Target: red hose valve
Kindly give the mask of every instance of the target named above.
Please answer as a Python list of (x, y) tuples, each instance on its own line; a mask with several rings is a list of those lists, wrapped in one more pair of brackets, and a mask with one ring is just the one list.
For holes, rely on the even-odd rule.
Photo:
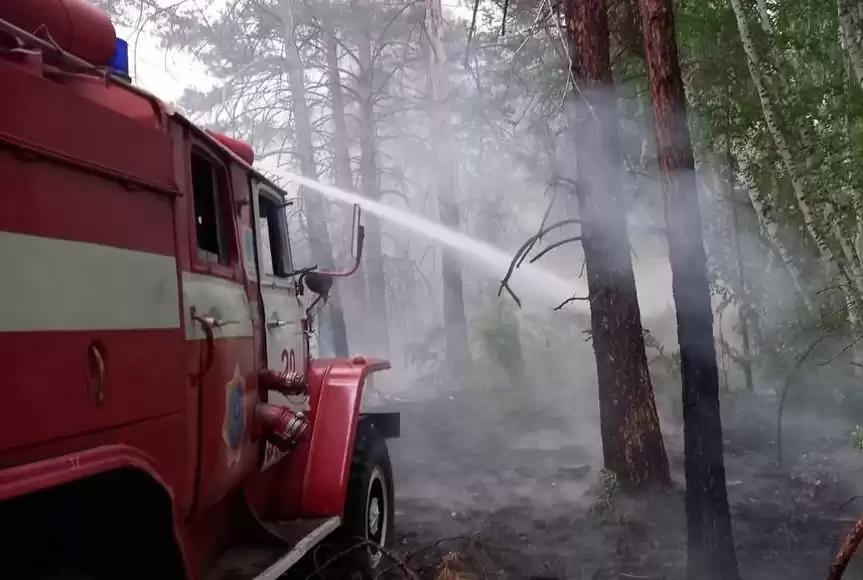
[(291, 396), (306, 394), (307, 388), (305, 377), (303, 373), (296, 371), (287, 371), (282, 373), (270, 370), (263, 370), (258, 373), (259, 387), (265, 390), (274, 390), (286, 395)]
[(295, 447), (309, 428), (309, 422), (302, 412), (296, 412), (287, 407), (263, 403), (259, 403), (256, 408), (256, 413), (266, 438), (282, 451), (287, 451)]

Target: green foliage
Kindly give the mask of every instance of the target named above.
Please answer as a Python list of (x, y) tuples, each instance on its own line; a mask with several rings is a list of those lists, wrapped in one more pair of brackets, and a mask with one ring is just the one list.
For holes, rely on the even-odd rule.
[[(863, 263), (855, 248), (863, 248), (863, 93), (839, 41), (837, 11), (834, 0), (770, 0), (770, 30), (762, 26), (753, 0), (742, 0), (769, 93), (775, 102), (777, 123), (788, 142), (797, 173), (788, 169), (767, 126), (763, 106), (753, 82), (730, 0), (677, 0), (676, 21), (697, 156), (707, 178), (701, 184), (710, 272), (715, 299), (746, 312), (757, 322), (756, 348), (761, 375), (782, 378), (805, 348), (812, 333), (826, 327), (851, 332), (838, 268)], [(400, 192), (406, 205), (420, 213), (432, 211), (426, 197), (435, 177), (429, 167), (430, 129), (426, 111), (427, 65), (423, 3), (304, 2), (285, 0), (242, 0), (207, 8), (201, 0), (164, 5), (156, 0), (102, 2), (122, 23), (134, 27), (146, 24), (166, 45), (194, 53), (217, 81), (211, 90), (189, 91), (182, 102), (194, 117), (253, 142), (265, 167), (296, 164), (293, 104), (285, 87), (285, 10), (289, 7), (306, 80), (313, 125), (315, 162), (321, 174), (333, 173), (331, 102), (326, 85), (326, 41), (337, 37), (353, 168), (358, 164), (357, 38), (365, 33), (373, 37), (374, 111), (377, 117), (380, 189)], [(505, 248), (516, 246), (535, 224), (524, 216), (542, 212), (545, 186), (560, 176), (572, 176), (574, 164), (567, 147), (564, 92), (570, 87), (557, 3), (509, 2), (505, 36), (501, 36), (502, 1), (483, 0), (468, 55), (466, 22), (450, 21), (445, 36), (452, 92), (450, 102), (458, 154), (462, 217), (477, 235)], [(646, 78), (636, 2), (608, 2), (628, 197), (635, 218), (648, 214), (661, 227), (663, 201), (658, 193)], [(495, 303), (476, 317), (474, 336), (486, 356), (515, 378), (523, 373), (523, 341), (534, 339)], [(814, 309), (806, 308), (758, 218), (767, 216), (778, 224), (776, 239), (789, 249)], [(804, 229), (801, 209), (791, 184), (798, 178), (815, 210), (817, 237), (828, 240), (833, 259), (829, 264), (819, 256), (813, 237)], [(659, 388), (676, 389), (680, 362), (659, 348), (651, 366)], [(383, 250), (390, 265), (395, 254), (409, 265), (423, 249), (401, 250), (397, 237)], [(764, 199), (763, 216), (756, 215), (743, 180), (743, 167)], [(395, 295), (407, 296), (421, 286), (421, 275), (389, 282)], [(739, 276), (734, 240), (742, 243), (743, 283)], [(561, 270), (571, 274), (577, 258), (564, 254)], [(837, 238), (849, 241), (850, 256), (844, 255)], [(729, 216), (732, 207), (739, 213), (736, 232)], [(850, 291), (863, 304), (860, 288)]]
[[(795, 173), (791, 173), (766, 123), (765, 110), (754, 85), (730, 0), (681, 0), (678, 4), (678, 30), (698, 155), (722, 175), (723, 187), (734, 177), (739, 189), (734, 195), (718, 191), (728, 213), (728, 203), (736, 203), (740, 217), (739, 238), (752, 240), (743, 247), (746, 289), (741, 288), (727, 223), (708, 248), (715, 290), (723, 299), (755, 314), (759, 324), (759, 362), (767, 375), (783, 376), (807, 343), (806, 337), (824, 327), (852, 334), (846, 304), (848, 296), (860, 301), (860, 288), (838, 289), (843, 269), (850, 272), (860, 260), (857, 250), (861, 241), (863, 170), (860, 165), (863, 100), (858, 80), (853, 77), (839, 38), (836, 2), (813, 0), (779, 0), (770, 3), (770, 27), (764, 26), (752, 1), (742, 2), (761, 66), (756, 68), (765, 81), (779, 130), (785, 138)], [(767, 243), (746, 194), (740, 167), (745, 166), (764, 202), (764, 214), (779, 225), (778, 240), (790, 251), (805, 288), (817, 310), (807, 312), (777, 256), (777, 246)], [(829, 264), (819, 255), (813, 235), (804, 228), (801, 206), (792, 189), (792, 178), (802, 184), (804, 198), (813, 209), (814, 226), (819, 240), (825, 240), (833, 256)]]
[(852, 443), (855, 448), (859, 451), (863, 452), (863, 428), (858, 423), (852, 431), (851, 436)]
[(600, 478), (596, 490), (596, 501), (593, 508), (604, 518), (619, 522), (623, 518), (618, 509), (618, 502), (621, 491), (620, 483), (616, 475), (612, 472), (603, 468), (600, 472)]

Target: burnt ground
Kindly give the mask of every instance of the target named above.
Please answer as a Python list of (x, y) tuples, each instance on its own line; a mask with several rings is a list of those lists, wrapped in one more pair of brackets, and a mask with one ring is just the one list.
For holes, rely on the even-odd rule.
[[(528, 418), (519, 425), (504, 418), (496, 421), (490, 431), (469, 404), (446, 398), (402, 405), (402, 438), (390, 443), (397, 488), (397, 544), (393, 551), (423, 578), (456, 578), (442, 573), (448, 570), (474, 574), (464, 578), (682, 579), (685, 563), (685, 530), (682, 477), (682, 440), (679, 434), (665, 434), (676, 485), (671, 490), (624, 497), (599, 471), (597, 453), (565, 433), (565, 422)], [(853, 424), (795, 414), (786, 420), (786, 466), (778, 467), (775, 458), (775, 400), (758, 396), (744, 396), (723, 402), (728, 486), (740, 569), (745, 578), (762, 580), (823, 578), (838, 538), (863, 511), (863, 500), (848, 501), (863, 490), (863, 456), (854, 449), (849, 436)], [(863, 565), (846, 573), (846, 578), (863, 578)]]

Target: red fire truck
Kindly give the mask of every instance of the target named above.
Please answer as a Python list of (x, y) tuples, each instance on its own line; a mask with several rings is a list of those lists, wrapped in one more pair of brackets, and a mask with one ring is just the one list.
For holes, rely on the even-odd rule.
[(398, 436), (398, 414), (359, 412), (367, 375), (389, 367), (385, 361), (363, 358), (312, 359), (309, 345), (313, 314), (335, 278), (355, 271), (363, 248), (358, 209), (354, 215), (354, 265), (345, 272), (325, 272), (292, 264), (284, 192), (252, 167), (255, 154), (245, 143), (202, 129), (127, 80), (122, 49), (109, 18), (83, 0), (0, 0), (0, 537), (0, 578), (170, 579), (175, 578), (278, 578), (325, 538), (353, 542), (353, 563), (368, 575), (382, 565), (382, 550), (393, 534), (393, 480), (385, 439)]

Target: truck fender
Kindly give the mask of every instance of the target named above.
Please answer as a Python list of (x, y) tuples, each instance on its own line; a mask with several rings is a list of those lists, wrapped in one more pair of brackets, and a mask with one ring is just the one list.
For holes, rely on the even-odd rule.
[(128, 445), (117, 444), (98, 447), (0, 470), (0, 501), (60, 485), (90, 476), (122, 468), (133, 468), (144, 472), (165, 490), (173, 502), (173, 494), (157, 474), (153, 460), (145, 453)]
[(313, 419), (302, 483), (300, 511), (303, 515), (316, 516), (339, 516), (343, 514), (363, 388), (367, 377), (371, 373), (391, 368), (388, 361), (356, 357), (352, 359), (326, 359), (312, 362), (309, 375), (310, 397)]
[(89, 477), (107, 473), (122, 469), (132, 469), (142, 472), (164, 491), (170, 503), (173, 522), (174, 538), (184, 564), (188, 565), (186, 550), (182, 539), (177, 533), (177, 516), (173, 492), (159, 476), (152, 458), (147, 454), (131, 446), (120, 444), (111, 444), (16, 466), (4, 469), (0, 468), (0, 502), (12, 499), (42, 490), (46, 490)]

